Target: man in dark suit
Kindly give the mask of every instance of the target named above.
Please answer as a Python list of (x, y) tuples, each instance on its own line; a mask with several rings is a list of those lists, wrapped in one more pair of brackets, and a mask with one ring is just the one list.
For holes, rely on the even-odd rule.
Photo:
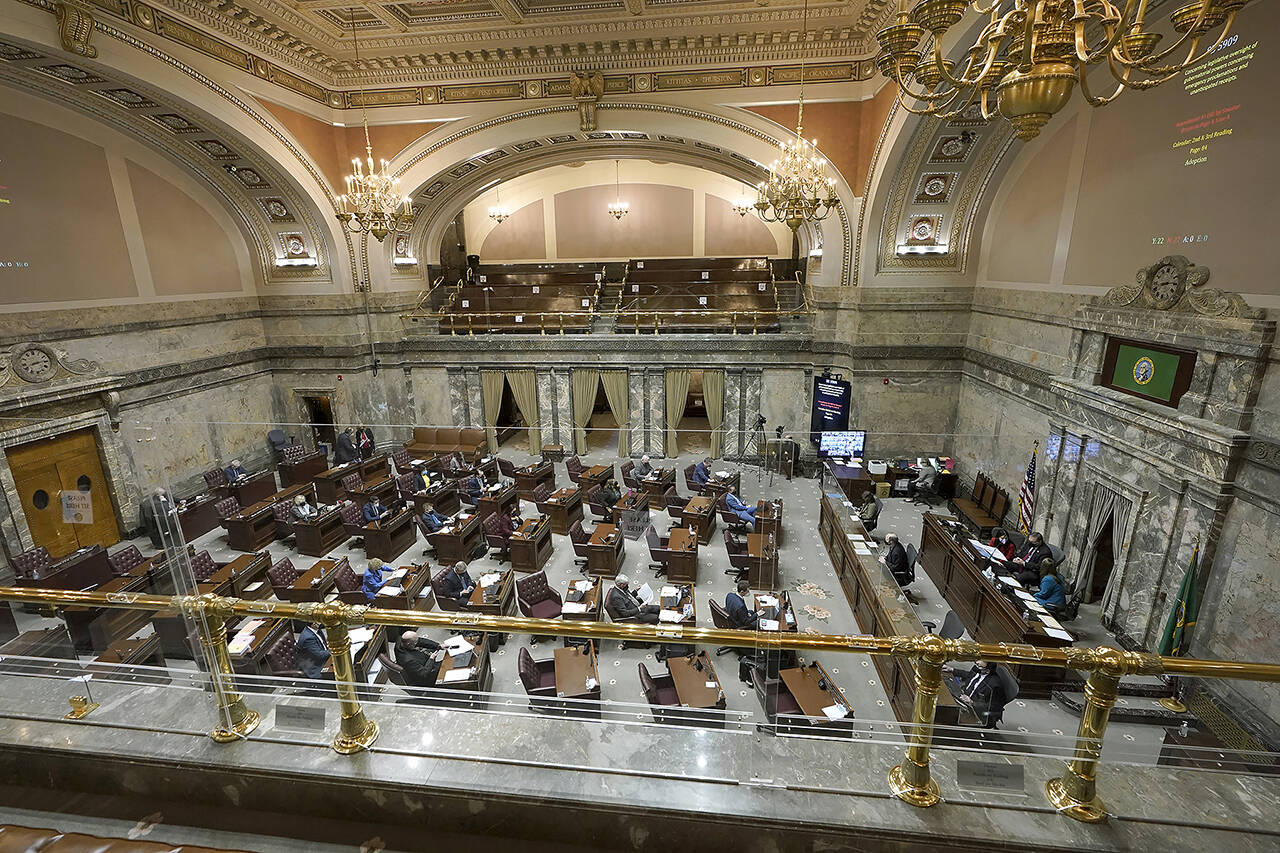
[(642, 455), (640, 461), (636, 466), (634, 470), (635, 476), (639, 479), (645, 478), (654, 471), (650, 463), (650, 457), (647, 455)]
[(605, 506), (610, 508), (621, 499), (622, 493), (615, 479), (610, 478), (601, 488), (600, 497), (601, 501)]
[(361, 425), (356, 434), (355, 443), (360, 459), (367, 459), (371, 457), (375, 450), (375, 445), (372, 430), (366, 426)]
[(711, 477), (709, 466), (712, 461), (710, 458), (705, 458), (696, 465), (692, 475), (692, 479), (695, 485), (700, 489), (708, 483)]
[(659, 621), (660, 606), (642, 604), (629, 587), (629, 578), (624, 575), (618, 575), (615, 579), (615, 585), (609, 592), (606, 598), (606, 612), (610, 612), (616, 620), (634, 618), (639, 622), (652, 624)]
[(228, 482), (234, 482), (239, 479), (248, 477), (249, 473), (242, 465), (240, 459), (234, 459), (224, 471)]
[[(176, 511), (174, 505), (168, 496), (165, 489), (161, 487), (156, 489), (151, 497), (140, 502), (140, 520), (153, 546), (158, 549), (163, 547), (161, 536), (162, 524), (172, 524), (172, 522), (161, 522), (161, 518)], [(171, 526), (164, 529), (172, 529)]]
[(912, 580), (906, 552), (896, 533), (890, 533), (885, 536), (885, 542), (888, 548), (881, 560), (901, 586), (909, 584)]
[(451, 518), (436, 511), (431, 503), (427, 503), (424, 507), (424, 511), (422, 515), (422, 521), (429, 533), (435, 533), (448, 524)]
[(944, 672), (952, 676), (951, 686), (957, 702), (975, 714), (985, 728), (994, 728), (997, 721), (1001, 719), (1003, 709), (1008, 701), (1003, 684), (996, 671), (996, 664), (988, 661), (980, 661), (973, 668), (957, 676), (949, 665), (943, 667)]
[(748, 609), (746, 605), (745, 598), (750, 591), (750, 583), (746, 579), (738, 581), (736, 592), (730, 592), (725, 598), (725, 609), (735, 628), (753, 630), (757, 628), (759, 614), (754, 608)]
[(395, 649), (396, 662), (402, 667), (404, 680), (407, 686), (426, 688), (433, 687), (436, 683), (439, 669), (446, 654), (439, 644), (429, 638), (421, 637), (414, 631), (405, 631), (396, 642)]
[(1048, 545), (1044, 542), (1042, 534), (1038, 532), (1032, 532), (1022, 546), (1016, 551), (1010, 566), (1020, 582), (1025, 586), (1034, 587), (1039, 585), (1040, 575), (1040, 567), (1045, 559), (1052, 561), (1053, 557)]
[(475, 582), (470, 576), (465, 562), (460, 561), (454, 564), (452, 571), (446, 573), (441, 582), (440, 594), (462, 603), (466, 601), (476, 586)]
[(469, 477), (464, 480), (461, 488), (462, 498), (468, 503), (474, 506), (478, 504), (479, 499), (484, 495), (485, 483), (482, 476), (478, 473)]
[(296, 647), (299, 668), (307, 678), (318, 679), (322, 677), (324, 665), (329, 661), (331, 656), (326, 644), (326, 639), (319, 624), (314, 622), (307, 625), (299, 632)]
[(334, 453), (334, 463), (338, 465), (354, 461), (359, 457), (352, 436), (352, 431), (349, 426), (337, 436)]
[(378, 496), (373, 495), (370, 499), (363, 507), (362, 512), (362, 516), (366, 524), (379, 521), (390, 514), (390, 509), (382, 505)]
[(295, 496), (294, 506), (291, 509), (291, 515), (295, 520), (304, 521), (313, 521), (318, 515), (318, 510), (307, 501), (305, 495), (300, 495)]
[(414, 492), (419, 494), (428, 490), (431, 485), (429, 475), (424, 474), (423, 470), (415, 470), (411, 479), (411, 487)]

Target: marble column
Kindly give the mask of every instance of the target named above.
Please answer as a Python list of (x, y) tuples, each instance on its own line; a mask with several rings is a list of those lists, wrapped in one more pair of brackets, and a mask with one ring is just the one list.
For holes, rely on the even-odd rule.
[(555, 434), (557, 427), (556, 411), (554, 407), (555, 385), (555, 378), (551, 370), (535, 370), (537, 397), (536, 405), (538, 410), (537, 421), (542, 435), (541, 442), (550, 443), (548, 436)]
[(646, 394), (648, 430), (647, 445), (650, 455), (666, 456), (665, 437), (665, 399), (665, 371), (661, 369), (647, 369), (646, 374)]
[(573, 439), (571, 370), (563, 369), (553, 371), (552, 393), (553, 391), (552, 407), (554, 420), (553, 441), (544, 436), (544, 443), (558, 444), (572, 450)]
[(461, 368), (448, 368), (448, 384), (450, 407), (453, 426), (463, 427), (473, 424), (470, 414), (465, 373)]
[(743, 371), (739, 369), (725, 370), (724, 411), (724, 428), (723, 457), (728, 458), (738, 458), (740, 454), (742, 429), (742, 409), (741, 404), (743, 380)]
[(468, 369), (466, 375), (467, 425), (474, 427), (484, 427), (484, 411), (482, 389), (479, 369)]

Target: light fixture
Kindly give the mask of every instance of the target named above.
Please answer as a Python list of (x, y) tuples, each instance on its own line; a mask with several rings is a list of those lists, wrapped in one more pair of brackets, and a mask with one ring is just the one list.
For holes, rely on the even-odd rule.
[[(367, 119), (367, 98), (362, 84), (360, 89), (363, 127), (366, 144), (367, 173), (359, 157), (353, 159), (354, 174), (345, 177), (347, 193), (340, 197), (337, 218), (352, 233), (367, 232), (381, 242), (389, 233), (407, 233), (413, 226), (413, 214), (409, 198), (400, 194), (400, 180), (389, 173), (387, 160), (381, 160), (379, 169), (375, 171)], [(360, 63), (354, 10), (350, 10), (356, 64)]]
[(496, 205), (489, 208), (489, 217), (499, 225), (511, 216), (510, 210), (501, 204), (500, 193), (500, 189), (495, 187)]
[[(1162, 35), (1144, 30), (1148, 0), (1123, 0), (1123, 10), (1106, 0), (1011, 0), (1011, 5), (974, 2), (971, 7), (990, 19), (968, 50), (962, 73), (952, 76), (957, 63), (942, 59), (941, 42), (950, 27), (960, 21), (970, 6), (968, 0), (922, 0), (908, 13), (905, 0), (899, 0), (896, 22), (876, 33), (881, 49), (875, 60), (881, 72), (896, 82), (900, 104), (910, 112), (952, 119), (979, 105), (984, 120), (1002, 114), (1022, 140), (1033, 139), (1053, 115), (1068, 105), (1077, 82), (1086, 101), (1093, 107), (1108, 104), (1127, 88), (1149, 89), (1200, 63), (1223, 45), (1237, 12), (1248, 0), (1192, 0), (1170, 13), (1172, 28), (1179, 35), (1173, 45), (1159, 52), (1154, 51)], [(1089, 89), (1088, 66), (1105, 63), (1116, 83), (1114, 91), (1095, 96)], [(1221, 25), (1222, 31), (1211, 47), (1200, 49), (1203, 38)], [(1189, 43), (1185, 61), (1162, 64)], [(908, 78), (913, 78), (919, 89), (912, 89)]]
[(615, 202), (609, 204), (607, 208), (609, 215), (613, 216), (616, 220), (620, 220), (629, 213), (629, 203), (625, 202), (620, 199), (620, 168), (619, 161), (615, 159)]
[[(834, 193), (835, 179), (826, 175), (827, 161), (817, 153), (817, 139), (810, 141), (803, 138), (803, 102), (805, 75), (805, 58), (802, 48), (799, 81), (798, 113), (795, 142), (783, 142), (781, 149), (781, 157), (770, 165), (768, 179), (758, 185), (754, 207), (761, 219), (767, 222), (785, 222), (794, 232), (805, 222), (817, 222), (826, 219), (840, 204)], [(804, 2), (801, 42), (807, 37), (808, 0)]]
[(740, 198), (732, 207), (733, 212), (737, 213), (740, 217), (744, 217), (754, 210), (754, 204), (752, 200), (747, 197), (746, 186), (744, 183), (744, 190), (743, 194)]

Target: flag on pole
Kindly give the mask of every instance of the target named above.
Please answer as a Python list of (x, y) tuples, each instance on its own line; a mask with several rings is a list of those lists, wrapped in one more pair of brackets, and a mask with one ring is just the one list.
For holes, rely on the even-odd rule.
[(1186, 650), (1190, 631), (1196, 623), (1199, 603), (1196, 580), (1199, 545), (1198, 540), (1191, 558), (1190, 565), (1182, 581), (1175, 604), (1164, 629), (1157, 653), (1164, 656), (1179, 656)]
[(1035, 506), (1036, 472), (1036, 455), (1038, 448), (1037, 443), (1027, 467), (1023, 482), (1018, 493), (1019, 513), (1019, 526), (1022, 533), (1030, 533), (1032, 528)]

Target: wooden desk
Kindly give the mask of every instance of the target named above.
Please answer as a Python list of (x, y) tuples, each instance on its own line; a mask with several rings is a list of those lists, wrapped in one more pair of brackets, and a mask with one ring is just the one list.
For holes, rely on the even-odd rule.
[(388, 477), (367, 481), (358, 489), (348, 491), (347, 497), (362, 507), (366, 503), (370, 502), (371, 498), (376, 495), (385, 507), (393, 508), (399, 506), (401, 503), (398, 491), (394, 478)]
[(753, 588), (772, 588), (778, 586), (778, 551), (776, 543), (771, 542), (767, 534), (751, 533), (746, 535), (748, 556), (751, 560), (747, 578)]
[[(600, 700), (601, 694), (596, 656), (592, 653), (583, 651), (583, 647), (574, 645), (556, 649), (554, 653), (554, 662), (557, 698)], [(588, 684), (589, 679), (594, 682), (594, 687)]]
[(588, 543), (588, 574), (610, 577), (616, 576), (625, 560), (625, 538), (614, 524), (601, 523), (597, 525)]
[(717, 502), (721, 496), (731, 491), (738, 493), (740, 489), (741, 475), (740, 471), (735, 471), (725, 478), (716, 477), (714, 473), (702, 490), (702, 494), (711, 498)]
[[(876, 558), (873, 544), (855, 508), (844, 507), (844, 494), (832, 487), (821, 497), (819, 531), (843, 591), (861, 632), (879, 637), (923, 635), (927, 632), (891, 574)], [(910, 661), (895, 656), (870, 656), (896, 718), (908, 722), (912, 720), (916, 692), (914, 668)], [(947, 690), (939, 692), (935, 719), (941, 725), (953, 726), (959, 724), (959, 708)], [(855, 544), (871, 545), (870, 554), (860, 555), (855, 551)], [(849, 536), (862, 537), (857, 543)]]
[(126, 668), (140, 666), (164, 668), (166, 664), (158, 635), (153, 633), (145, 637), (121, 639), (109, 646), (86, 667), (89, 672), (107, 675), (114, 682), (136, 682), (152, 684), (169, 684), (172, 679), (164, 672), (136, 672)]
[[(234, 629), (228, 629), (228, 649), (234, 674), (246, 676), (271, 676), (272, 672), (266, 659), (267, 652), (279, 637), (291, 629), (289, 620), (257, 617), (249, 617), (240, 621)], [(269, 692), (273, 687), (245, 679), (236, 679), (237, 688), (243, 692)], [(245, 628), (254, 622), (261, 622), (254, 628), (246, 633)], [(196, 661), (203, 667), (203, 657), (197, 653)]]
[(251, 506), (272, 497), (277, 490), (274, 472), (268, 469), (248, 476), (234, 483), (228, 484), (228, 493), (235, 498), (242, 507)]
[(655, 503), (660, 504), (663, 500), (666, 490), (674, 485), (676, 474), (675, 468), (656, 468), (646, 477), (640, 478), (639, 483), (642, 489), (651, 499)]
[(30, 577), (22, 576), (15, 579), (15, 586), (71, 590), (85, 590), (96, 589), (110, 580), (113, 576), (106, 550), (101, 545), (94, 545), (71, 553), (55, 562), (49, 569)]
[[(752, 590), (756, 608), (761, 620), (773, 620), (779, 623), (778, 632), (787, 633), (798, 633), (798, 622), (796, 618), (793, 604), (787, 591), (769, 590)], [(760, 601), (760, 596), (771, 596), (779, 601), (776, 612), (770, 613), (771, 608), (764, 607)], [(760, 631), (769, 631), (770, 629), (761, 628), (757, 626)]]
[(366, 459), (362, 460), (360, 464), (362, 478), (366, 483), (391, 477), (391, 466), (389, 456), (385, 453), (378, 453)]
[(347, 496), (341, 481), (348, 475), (360, 471), (360, 464), (355, 462), (348, 462), (318, 473), (312, 480), (318, 501), (327, 504), (337, 504)]
[(828, 482), (828, 478), (833, 479), (846, 499), (850, 501), (856, 506), (861, 506), (866, 495), (870, 493), (874, 495), (876, 483), (868, 473), (865, 465), (853, 466), (847, 466), (829, 460), (825, 463), (823, 485), (825, 489)]
[(282, 591), (287, 602), (321, 602), (334, 585), (336, 573), (340, 562), (329, 559), (323, 559), (317, 561), (311, 568), (301, 574), (288, 589)]
[(574, 522), (583, 520), (584, 516), (582, 491), (579, 487), (573, 486), (560, 489), (552, 493), (544, 503), (548, 505), (549, 512), (548, 516), (553, 532), (563, 535), (567, 535)]
[(510, 544), (510, 557), (513, 570), (524, 572), (536, 572), (544, 566), (552, 554), (551, 526), (547, 518), (544, 516), (537, 519), (525, 519), (518, 529), (512, 533)]
[(685, 525), (692, 528), (697, 532), (698, 540), (701, 544), (708, 544), (712, 535), (715, 531), (717, 518), (714, 498), (699, 496), (691, 499), (685, 507), (682, 513), (682, 519)]
[(754, 532), (766, 535), (773, 534), (777, 545), (781, 546), (783, 542), (783, 503), (781, 499), (772, 501), (758, 500), (756, 511), (756, 522), (754, 526)]
[(277, 538), (277, 527), (273, 508), (275, 500), (267, 499), (242, 509), (240, 513), (223, 520), (223, 525), (227, 531), (228, 546), (235, 550), (246, 552), (256, 552), (263, 549)]
[(415, 544), (417, 540), (417, 529), (413, 521), (413, 514), (411, 510), (405, 509), (381, 522), (372, 522), (364, 526), (364, 548), (367, 556), (381, 559), (386, 563), (390, 563)]
[(342, 521), (341, 516), (337, 509), (322, 513), (311, 521), (292, 520), (292, 525), (295, 536), (297, 550), (302, 554), (315, 557), (322, 557), (349, 539)]
[[(661, 607), (663, 611), (674, 611), (682, 614), (680, 619), (675, 621), (665, 621), (661, 619), (661, 612), (658, 626), (696, 626), (696, 601), (693, 595), (693, 589), (692, 585), (671, 583), (663, 586), (675, 586), (680, 597), (674, 606), (669, 608), (662, 604), (660, 586), (652, 603), (656, 604)], [(683, 612), (687, 606), (689, 608), (687, 613)]]
[(433, 610), (435, 606), (434, 591), (430, 588), (431, 570), (429, 566), (398, 566), (397, 568), (407, 570), (406, 574), (399, 582), (400, 592), (389, 592), (390, 585), (384, 587), (376, 594), (371, 606), (387, 609), (429, 611)]
[(519, 514), (519, 496), (514, 486), (509, 484), (504, 484), (497, 490), (487, 489), (480, 498), (477, 505), (476, 512), (482, 521), (495, 512), (503, 511), (510, 515), (515, 516)]
[[(78, 653), (102, 652), (122, 638), (131, 636), (150, 619), (151, 613), (147, 611), (110, 608), (102, 606), (67, 606), (59, 609), (59, 613), (66, 625), (74, 647)], [(135, 592), (143, 592), (148, 585), (146, 576), (126, 576), (112, 578), (93, 591), (105, 594)]]
[(604, 485), (613, 475), (613, 465), (596, 465), (588, 468), (582, 473), (578, 484), (584, 494), (589, 493), (592, 487)]
[(437, 558), (442, 565), (449, 566), (459, 561), (469, 561), (474, 553), (481, 547), (482, 531), (479, 515), (473, 513), (465, 516), (459, 516), (449, 525), (433, 536)]
[[(579, 621), (599, 621), (601, 609), (600, 604), (602, 581), (598, 578), (570, 580), (562, 599), (562, 610), (561, 616), (562, 620)], [(582, 594), (581, 599), (577, 602), (571, 602), (570, 595), (578, 583), (590, 583), (590, 588)], [(572, 603), (578, 603), (585, 607), (584, 612), (568, 612), (563, 607)]]
[[(389, 679), (390, 673), (384, 668), (374, 676), (373, 671), (378, 660), (378, 655), (386, 649), (387, 643), (386, 626), (366, 626), (373, 630), (369, 639), (357, 647), (356, 641), (352, 639), (353, 684), (357, 685), (357, 694), (362, 701), (373, 701), (376, 697), (376, 691), (368, 690), (368, 686), (382, 684)], [(321, 678), (331, 681), (335, 680), (332, 658), (323, 666)]]
[(315, 476), (326, 470), (328, 466), (325, 455), (317, 451), (304, 455), (298, 462), (281, 461), (278, 466), (280, 485), (285, 487), (298, 484), (310, 484)]
[(533, 492), (540, 485), (544, 483), (554, 490), (555, 486), (555, 473), (554, 466), (549, 460), (540, 463), (516, 469), (514, 476), (516, 488), (521, 499), (530, 501), (534, 500)]
[(668, 548), (674, 552), (667, 564), (666, 578), (673, 583), (682, 583), (695, 584), (697, 580), (698, 562), (698, 538), (696, 532), (685, 527), (674, 527), (670, 529)]
[(515, 595), (514, 574), (510, 569), (501, 573), (502, 577), (489, 587), (480, 587), (480, 577), (475, 578), (476, 586), (462, 609), (473, 612), (492, 615), (510, 615), (515, 613)]
[(177, 511), (179, 527), (186, 541), (190, 542), (217, 528), (220, 521), (216, 510), (217, 496), (210, 494), (202, 494), (180, 502)]
[(443, 515), (450, 516), (456, 513), (461, 509), (461, 505), (458, 488), (456, 483), (441, 477), (433, 481), (432, 485), (423, 493), (413, 494), (413, 502), (416, 513), (420, 516), (424, 513), (426, 504), (430, 503), (436, 511)]
[[(811, 665), (780, 670), (779, 675), (783, 684), (792, 695), (809, 725), (834, 728), (851, 729), (854, 715), (851, 704), (822, 665), (816, 661)], [(838, 720), (829, 720), (823, 709), (841, 703), (847, 710), (847, 716)], [(787, 720), (793, 724), (800, 722), (796, 720)]]
[(266, 576), (272, 562), (270, 553), (264, 551), (256, 553), (243, 554), (220, 566), (208, 579), (208, 583), (215, 585), (216, 594), (232, 596), (254, 600), (266, 598), (271, 595), (271, 588)]
[(723, 689), (709, 654), (704, 650), (697, 654), (686, 657), (667, 657), (666, 664), (679, 700), (682, 707), (697, 709), (726, 709), (726, 699)]
[[(452, 656), (447, 653), (438, 671), (435, 687), (441, 689), (463, 691), (471, 695), (462, 698), (482, 702), (487, 701), (481, 695), (491, 690), (493, 676), (487, 634), (481, 634), (478, 643), (468, 637), (468, 641), (474, 642), (474, 648), (467, 668), (467, 677), (461, 680), (447, 681), (445, 675), (458, 667)], [(450, 706), (457, 703), (449, 701)]]
[[(1010, 601), (997, 585), (986, 578), (974, 550), (966, 546), (967, 536), (957, 537), (943, 522), (956, 520), (926, 512), (923, 517), (918, 561), (972, 637), (982, 643), (1024, 643), (1044, 647), (1060, 647), (1070, 645), (1070, 641), (1050, 637), (1038, 620), (1027, 621), (1022, 618), (1023, 606)], [(1053, 668), (1017, 665), (1010, 668), (1020, 685), (1020, 695), (1029, 698), (1046, 698), (1063, 677), (1062, 672)]]

